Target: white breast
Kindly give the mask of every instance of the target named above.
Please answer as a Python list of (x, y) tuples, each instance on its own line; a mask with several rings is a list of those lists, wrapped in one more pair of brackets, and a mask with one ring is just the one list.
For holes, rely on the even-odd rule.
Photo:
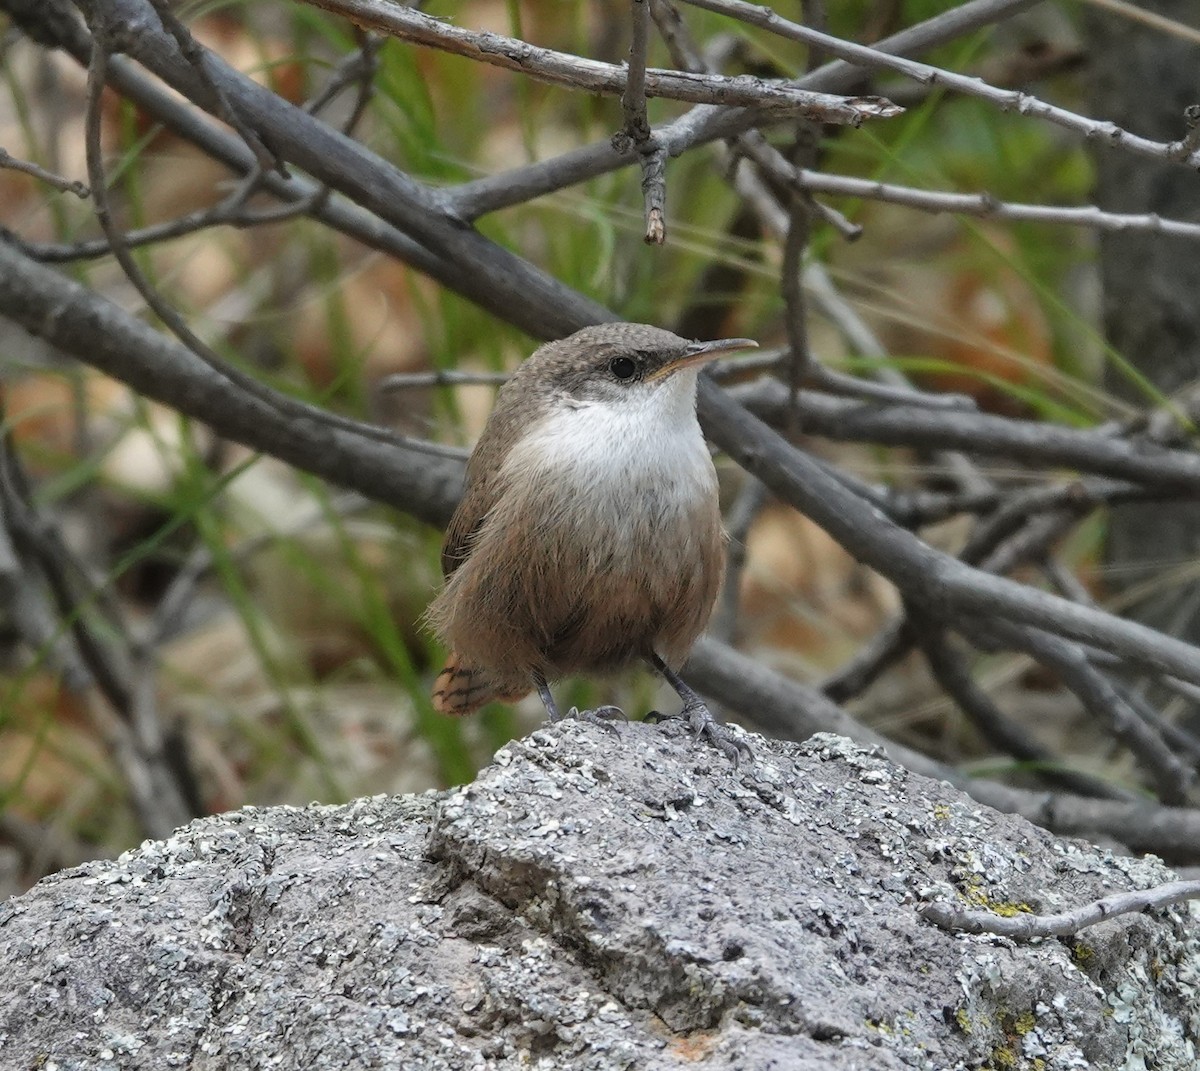
[(569, 512), (574, 524), (598, 525), (628, 532), (643, 524), (670, 524), (676, 514), (692, 515), (700, 504), (717, 499), (716, 475), (695, 414), (696, 370), (686, 369), (660, 384), (638, 384), (615, 404), (599, 402), (566, 402), (529, 431), (509, 454), (504, 467), (512, 477), (509, 486), (537, 487), (541, 512), (551, 522)]

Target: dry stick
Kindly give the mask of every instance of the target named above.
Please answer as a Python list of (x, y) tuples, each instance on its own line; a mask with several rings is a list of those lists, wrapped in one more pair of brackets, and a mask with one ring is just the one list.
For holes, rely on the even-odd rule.
[[(246, 229), (308, 215), (317, 215), (329, 197), (329, 187), (297, 184), (289, 202), (273, 209), (255, 211), (246, 208), (246, 201), (256, 189), (264, 189), (278, 196), (284, 196), (284, 181), (273, 175), (270, 182), (256, 162), (246, 171), (244, 181), (219, 203), (175, 219), (124, 232), (124, 242), (128, 250), (167, 241), (219, 226), (231, 226)], [(382, 40), (365, 36), (363, 47), (340, 64), (321, 91), (303, 107), (310, 114), (318, 114), (349, 84), (358, 83), (359, 91), (355, 103), (342, 129), (347, 135), (358, 125), (373, 92), (371, 79), (377, 67), (377, 53)], [(113, 250), (107, 237), (71, 243), (36, 243), (27, 241), (0, 226), (0, 236), (14, 243), (28, 255), (44, 263), (62, 263), (110, 256)], [(147, 110), (154, 112), (152, 101)]]
[[(809, 368), (808, 383), (837, 395), (935, 408), (976, 409), (976, 404), (969, 396), (955, 393), (935, 394), (915, 389), (903, 375), (885, 366), (876, 370), (879, 381), (866, 380), (829, 369), (823, 363), (812, 361)], [(821, 265), (811, 260), (803, 269), (801, 280), (806, 294), (814, 298), (814, 302), (834, 323), (857, 353), (881, 359), (888, 355), (860, 318), (836, 291)], [(790, 228), (790, 219), (760, 178), (735, 162), (734, 186), (736, 190), (754, 206), (765, 226), (786, 243)], [(756, 132), (752, 131), (734, 140), (738, 150), (787, 185), (787, 178), (780, 166), (791, 167), (784, 157)], [(953, 468), (961, 483), (965, 480), (973, 486), (983, 486), (987, 483), (961, 455), (942, 459)]]
[[(124, 239), (128, 250), (164, 242), (220, 226), (231, 226), (242, 229), (312, 214), (316, 198), (327, 196), (326, 191), (313, 191), (310, 199), (298, 201), (270, 212), (250, 212), (240, 207), (230, 205), (227, 199), (216, 205), (170, 220), (125, 232)], [(109, 239), (104, 237), (71, 243), (49, 243), (29, 242), (5, 228), (0, 227), (0, 237), (14, 244), (30, 257), (43, 263), (65, 263), (107, 257), (113, 253)]]
[[(630, 72), (622, 67), (534, 46), (524, 41), (493, 33), (469, 31), (409, 8), (376, 0), (305, 0), (312, 4), (397, 38), (519, 72), (537, 80), (571, 88), (617, 95), (625, 93)], [(791, 116), (804, 116), (830, 123), (859, 125), (867, 118), (885, 118), (899, 114), (901, 109), (880, 97), (841, 97), (799, 88), (795, 82), (742, 76), (728, 77), (652, 68), (644, 70), (644, 95), (726, 107), (751, 107)]]
[[(1177, 747), (1200, 759), (1200, 738), (1180, 728), (1149, 707), (1140, 697), (1127, 686), (1114, 682), (1118, 690), (1143, 719), (1149, 721)], [(1047, 578), (1059, 593), (1073, 601), (1088, 605), (1095, 605), (1095, 601), (1076, 575), (1055, 558), (1047, 558), (1039, 564)], [(1166, 688), (1192, 704), (1200, 704), (1200, 687), (1165, 675), (1158, 680)], [(1088, 656), (1099, 665), (1120, 665), (1119, 661), (1101, 652), (1090, 651)]]
[[(822, 264), (813, 261), (806, 270), (805, 282), (814, 304), (840, 331), (858, 355), (879, 360), (888, 356), (885, 348), (855, 309), (839, 292)], [(995, 490), (993, 483), (963, 454), (950, 451), (932, 451), (933, 460), (948, 471), (963, 495), (987, 495)], [(902, 390), (913, 389), (907, 377), (897, 369), (881, 364), (873, 372), (881, 384)]]
[[(559, 337), (587, 324), (613, 319), (612, 312), (466, 226), (453, 213), (452, 202), (445, 192), (424, 186), (360, 144), (341, 135), (234, 70), (213, 56), (207, 66), (233, 100), (290, 160), (378, 217), (344, 208), (336, 217), (348, 232), (380, 246), (496, 314), (541, 338)], [(145, 0), (112, 0), (104, 6), (135, 31), (124, 40), (128, 54), (190, 100), (204, 97), (193, 70), (154, 28), (158, 21)], [(215, 137), (197, 130), (184, 119), (181, 124), (206, 144), (220, 145), (232, 160), (242, 160)], [(159, 103), (159, 111), (177, 116), (179, 112)]]
[(1097, 121), (1049, 104), (1023, 92), (996, 88), (975, 77), (961, 75), (922, 63), (890, 55), (875, 48), (850, 43), (781, 17), (771, 9), (737, 0), (683, 0), (690, 5), (716, 12), (765, 29), (780, 36), (822, 48), (848, 62), (869, 69), (883, 69), (895, 71), (924, 85), (941, 86), (984, 100), (1005, 112), (1014, 111), (1022, 115), (1043, 119), (1079, 134), (1154, 159), (1175, 161), (1200, 169), (1200, 152), (1181, 155), (1178, 142), (1158, 142), (1135, 135), (1109, 122)]
[(686, 667), (687, 678), (706, 695), (737, 711), (772, 734), (800, 740), (820, 731), (842, 734), (865, 746), (879, 746), (896, 762), (916, 773), (951, 783), (980, 802), (1007, 813), (1019, 814), (1032, 822), (1066, 836), (1109, 836), (1136, 852), (1154, 852), (1167, 856), (1193, 856), (1200, 839), (1200, 810), (1171, 807), (1143, 801), (1128, 802), (1085, 798), (1069, 794), (1018, 789), (985, 779), (973, 779), (922, 754), (887, 739), (863, 725), (813, 689), (799, 683), (710, 638), (701, 637)]
[[(594, 304), (583, 313), (579, 297), (556, 281), (527, 270), (525, 263), (445, 220), (457, 204), (448, 194), (421, 188), (360, 148), (332, 143), (322, 127), (315, 130), (276, 115), (282, 103), (243, 78), (239, 84), (239, 103), (273, 119), (273, 138), (292, 145), (306, 166), (386, 218), (403, 224), (421, 238), (422, 244), (362, 210), (340, 203), (318, 206), (313, 216), (372, 246), (394, 255), (508, 320), (522, 324), (540, 337), (553, 337), (611, 315)], [(115, 85), (169, 125), (239, 171), (248, 169), (240, 147), (222, 132), (197, 122), (179, 103), (154, 86), (135, 68), (117, 56), (111, 65)], [(1033, 0), (973, 0), (968, 4), (897, 34), (882, 46), (900, 48), (927, 48), (1030, 4)], [(182, 69), (159, 46), (152, 33), (135, 35), (129, 43), (142, 61), (186, 92), (189, 69)], [(86, 63), (90, 44), (81, 26), (56, 20), (51, 26), (37, 25), (31, 32), (44, 36), (49, 32), (80, 61)], [(692, 143), (721, 136), (724, 111), (714, 121), (673, 123), (672, 145), (678, 152)], [(312, 188), (302, 180), (287, 183), (268, 173), (263, 181), (273, 193), (293, 201)], [(818, 73), (825, 82), (850, 84), (857, 75), (847, 64), (834, 63)], [(126, 25), (149, 29), (137, 3), (121, 2), (117, 9)], [(451, 257), (438, 256), (431, 248), (446, 250), (473, 263), (478, 270), (464, 273)], [(623, 161), (607, 146), (598, 174), (622, 166)], [(512, 278), (508, 289), (494, 286), (495, 278)], [(510, 193), (523, 183), (522, 175), (516, 174)], [(730, 122), (731, 131), (751, 113)], [(369, 182), (361, 173), (370, 166)], [(239, 78), (226, 69), (224, 78)]]
[(831, 701), (843, 703), (861, 694), (912, 650), (917, 640), (917, 633), (907, 615), (902, 614), (885, 623), (851, 658), (817, 685), (818, 690)]
[(384, 39), (370, 34), (355, 26), (354, 31), (359, 44), (358, 50), (350, 54), (337, 64), (323, 88), (310, 100), (303, 105), (305, 112), (317, 115), (326, 107), (349, 85), (357, 85), (358, 92), (350, 113), (341, 127), (343, 133), (350, 134), (357, 126), (374, 96), (374, 78), (379, 66), (379, 53), (384, 43)]
[(31, 652), (43, 652), (71, 691), (81, 691), (92, 685), (93, 679), (77, 650), (63, 633), (50, 606), (44, 578), (36, 562), (22, 560), (13, 541), (21, 541), (20, 522), (9, 518), (7, 509), (0, 500), (0, 596), (9, 624)]
[[(83, 572), (75, 563), (56, 529), (35, 513), (31, 505), (28, 484), (19, 465), (10, 431), (0, 441), (0, 504), (10, 532), (45, 580), (61, 619), (65, 622), (82, 660), (102, 694), (119, 716), (127, 721), (131, 720), (131, 696), (126, 680), (127, 668), (82, 617), (81, 608), (97, 600), (76, 596), (73, 580)], [(108, 624), (118, 631), (123, 631), (120, 620), (108, 604)]]
[[(1079, 500), (1082, 481), (1075, 481), (1066, 488), (1038, 488), (1005, 501), (995, 489), (983, 495), (970, 494), (961, 503), (973, 509), (990, 509), (990, 515), (980, 523), (959, 554), (959, 560), (999, 573), (1008, 572), (1031, 554), (1040, 553), (1042, 545), (1060, 536), (1061, 510), (1048, 530), (1042, 525), (1034, 525), (1029, 533), (1022, 530), (1032, 514), (1063, 501)], [(886, 623), (869, 643), (859, 650), (850, 660), (821, 683), (820, 688), (832, 700), (843, 702), (861, 693), (917, 644), (921, 634), (904, 614)], [(1107, 481), (1090, 481), (1096, 502), (1106, 501), (1100, 492), (1101, 487), (1111, 489), (1112, 500), (1145, 493), (1134, 485)], [(887, 513), (906, 527), (912, 526), (902, 513), (889, 505)], [(939, 510), (927, 520), (943, 520)], [(1072, 522), (1078, 518), (1073, 511), (1064, 518)]]
[(907, 528), (916, 529), (929, 525), (941, 523), (953, 517), (964, 514), (979, 515), (996, 509), (1003, 500), (1005, 493), (996, 487), (980, 491), (961, 491), (945, 492), (920, 488), (912, 489), (888, 485), (886, 489), (888, 496), (887, 513), (898, 523)]
[[(973, 400), (961, 395), (935, 395), (915, 390), (897, 372), (892, 383), (876, 383), (834, 372), (813, 359), (805, 341), (798, 346), (795, 327), (803, 318), (804, 293), (815, 265), (802, 268), (803, 248), (807, 243), (811, 212), (823, 208), (800, 191), (803, 202), (794, 206), (791, 213), (785, 212), (772, 193), (761, 180), (738, 166), (737, 155), (747, 155), (786, 186), (794, 167), (755, 130), (733, 138), (722, 156), (724, 170), (733, 172), (733, 187), (751, 204), (766, 226), (784, 241), (783, 291), (789, 308), (801, 310), (788, 316), (790, 346), (787, 352), (793, 385), (802, 378), (839, 395), (944, 407), (975, 408)], [(674, 60), (685, 69), (703, 73), (711, 73), (671, 0), (651, 0), (651, 11)], [(838, 324), (853, 323), (847, 338), (871, 337), (872, 355), (884, 356), (884, 351), (861, 320), (842, 302)], [(850, 238), (857, 238), (859, 231), (851, 230), (839, 217), (831, 222)], [(833, 288), (826, 278), (821, 297), (828, 299)], [(803, 228), (795, 229), (798, 211), (805, 215)], [(807, 335), (802, 327), (798, 334)]]
[(1113, 680), (1112, 685), (1138, 716), (1167, 741), (1173, 749), (1188, 756), (1195, 767), (1200, 760), (1200, 738), (1171, 723), (1130, 687), (1118, 681)]
[[(177, 631), (203, 577), (214, 568), (217, 560), (210, 548), (202, 545), (194, 549), (156, 605), (152, 618), (143, 630), (140, 645), (148, 657), (154, 657), (154, 651)], [(330, 517), (341, 518), (370, 506), (371, 501), (351, 491), (337, 495), (325, 505), (311, 508), (306, 515), (294, 519), (283, 529), (252, 536), (230, 550), (229, 559), (240, 567), (260, 550), (285, 539), (297, 536), (320, 524), (328, 523)]]
[(81, 181), (68, 179), (44, 168), (37, 164), (14, 157), (4, 149), (0, 147), (0, 168), (18, 171), (32, 176), (60, 191), (72, 193), (82, 199), (86, 199), (91, 195), (87, 185)]
[(1125, 0), (1086, 0), (1093, 6), (1102, 8), (1170, 35), (1177, 36), (1200, 45), (1200, 29), (1179, 22), (1156, 12), (1147, 10)]
[(981, 565), (985, 570), (1003, 575), (1011, 572), (1023, 563), (1039, 561), (1075, 527), (1092, 510), (1076, 506), (1075, 508), (1051, 510), (1029, 519), (1021, 529), (1009, 535)]
[(638, 153), (641, 169), (645, 219), (644, 240), (649, 244), (661, 245), (665, 240), (665, 201), (666, 197), (665, 174), (666, 150), (653, 139), (647, 113), (646, 84), (649, 19), (649, 0), (631, 0), (632, 30), (627, 80), (621, 99), (625, 120), (624, 128), (614, 143), (623, 152), (630, 148)]
[(918, 910), (922, 917), (944, 929), (973, 934), (991, 934), (1022, 941), (1036, 938), (1072, 936), (1082, 929), (1113, 917), (1164, 907), (1200, 897), (1200, 880), (1182, 880), (1163, 884), (1146, 890), (1134, 890), (1111, 895), (1075, 909), (1050, 915), (1022, 914), (1005, 917), (985, 911), (963, 909), (942, 901), (924, 905)]
[(393, 373), (379, 380), (376, 388), (382, 391), (392, 391), (447, 386), (477, 385), (500, 386), (507, 382), (511, 374), (507, 372), (468, 372), (444, 369), (436, 369), (423, 372)]
[[(551, 159), (461, 185), (448, 193), (453, 209), (464, 219), (471, 220), (498, 209), (525, 201), (621, 168), (628, 162), (607, 141), (573, 150)], [(876, 43), (876, 50), (905, 55), (934, 48), (1033, 6), (1041, 0), (974, 0), (935, 16)], [(698, 108), (656, 132), (673, 157), (702, 143), (736, 135), (763, 123), (761, 111)], [(862, 80), (862, 69), (841, 61), (834, 61), (792, 83), (806, 89), (835, 93), (850, 89)]]

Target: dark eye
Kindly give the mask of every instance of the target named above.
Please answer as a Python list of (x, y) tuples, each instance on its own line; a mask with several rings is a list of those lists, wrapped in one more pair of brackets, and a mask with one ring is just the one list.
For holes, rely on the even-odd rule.
[(629, 380), (635, 375), (637, 368), (635, 361), (628, 357), (620, 356), (612, 359), (609, 363), (609, 371), (619, 380)]

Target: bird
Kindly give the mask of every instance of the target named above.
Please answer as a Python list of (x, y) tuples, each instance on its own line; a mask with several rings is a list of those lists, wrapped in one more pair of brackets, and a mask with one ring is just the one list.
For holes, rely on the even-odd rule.
[[(444, 714), (467, 715), (494, 701), (514, 703), (536, 689), (552, 723), (563, 718), (549, 685), (565, 675), (609, 675), (640, 660), (667, 679), (683, 703), (678, 716), (735, 763), (749, 747), (729, 734), (678, 672), (708, 621), (723, 578), (726, 540), (719, 508), (717, 475), (695, 411), (700, 367), (723, 353), (758, 346), (749, 338), (696, 342), (647, 324), (612, 323), (590, 326), (538, 348), (503, 386), (467, 465), (464, 492), (446, 532), (440, 559), (446, 583), (429, 607), (426, 619), (450, 653), (433, 686), (433, 707)], [(565, 716), (611, 725), (611, 719), (625, 717), (618, 707), (606, 706)]]

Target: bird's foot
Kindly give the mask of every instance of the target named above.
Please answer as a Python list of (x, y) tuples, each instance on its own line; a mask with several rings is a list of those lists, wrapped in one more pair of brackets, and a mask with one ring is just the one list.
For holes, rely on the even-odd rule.
[(573, 719), (588, 724), (596, 725), (610, 732), (619, 736), (619, 731), (615, 723), (628, 721), (627, 714), (620, 708), (613, 705), (605, 705), (597, 708), (581, 710), (573, 706), (565, 715), (555, 720)]
[(752, 764), (754, 760), (753, 751), (745, 742), (735, 737), (729, 729), (718, 721), (702, 701), (686, 702), (678, 714), (667, 714), (653, 709), (646, 716), (646, 720), (657, 722), (682, 719), (692, 731), (696, 740), (702, 739), (725, 755), (733, 764), (736, 771), (743, 754)]

